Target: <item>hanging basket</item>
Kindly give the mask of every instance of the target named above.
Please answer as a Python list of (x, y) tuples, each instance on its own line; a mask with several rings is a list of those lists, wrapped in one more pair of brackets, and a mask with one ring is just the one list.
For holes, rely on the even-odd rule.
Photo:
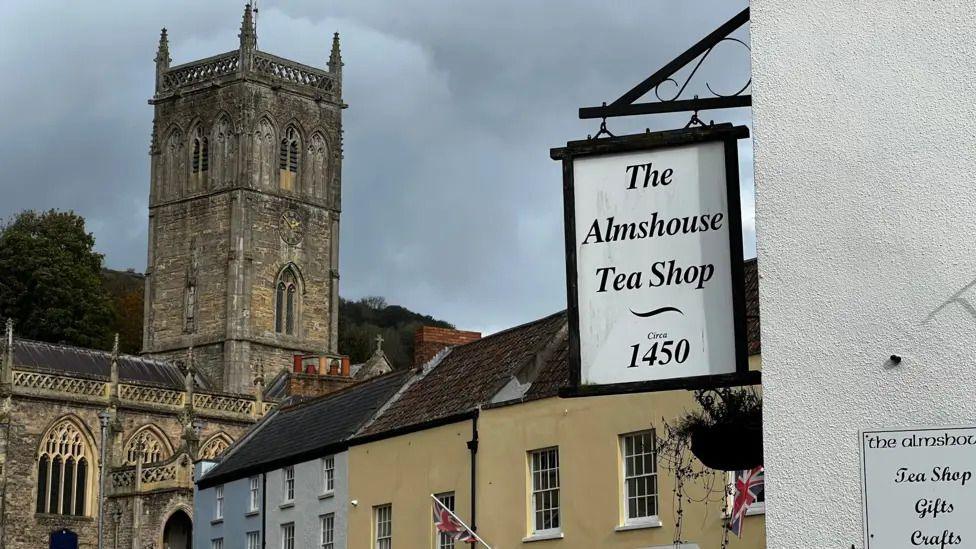
[(718, 470), (730, 471), (749, 470), (763, 464), (763, 441), (761, 424), (718, 424), (716, 425), (699, 427), (691, 433), (691, 452), (707, 467)]

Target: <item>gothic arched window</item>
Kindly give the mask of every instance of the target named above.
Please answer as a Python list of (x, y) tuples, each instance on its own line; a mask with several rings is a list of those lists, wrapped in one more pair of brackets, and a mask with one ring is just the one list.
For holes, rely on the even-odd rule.
[(171, 450), (160, 431), (152, 426), (146, 425), (135, 432), (129, 439), (125, 446), (123, 454), (125, 465), (135, 465), (142, 457), (142, 463), (155, 463), (170, 458)]
[(208, 460), (214, 460), (230, 447), (231, 441), (230, 437), (223, 433), (218, 433), (210, 438), (207, 442), (204, 443), (200, 450), (199, 459)]
[(41, 513), (82, 516), (86, 515), (88, 499), (90, 495), (90, 462), (93, 451), (86, 438), (76, 423), (69, 419), (63, 419), (52, 427), (42, 438), (37, 461), (36, 512)]
[(289, 265), (281, 271), (276, 281), (275, 332), (290, 335), (296, 335), (299, 320), (301, 304), (301, 295), (300, 280), (295, 265)]
[(279, 150), (279, 156), (280, 188), (287, 190), (294, 191), (297, 178), (300, 156), (301, 145), (299, 131), (293, 126), (289, 126), (285, 131), (284, 135), (280, 141)]

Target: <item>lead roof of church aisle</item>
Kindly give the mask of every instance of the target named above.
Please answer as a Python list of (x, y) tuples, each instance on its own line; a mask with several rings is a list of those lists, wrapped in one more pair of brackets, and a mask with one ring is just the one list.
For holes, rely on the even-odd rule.
[[(64, 374), (95, 379), (110, 380), (112, 356), (109, 352), (61, 344), (48, 343), (19, 338), (14, 338), (14, 368), (53, 374)], [(178, 366), (169, 362), (150, 358), (121, 354), (118, 359), (119, 380), (124, 383), (152, 385), (182, 391), (185, 386), (184, 375)], [(204, 377), (197, 373), (195, 383), (196, 388), (208, 389), (208, 383)]]

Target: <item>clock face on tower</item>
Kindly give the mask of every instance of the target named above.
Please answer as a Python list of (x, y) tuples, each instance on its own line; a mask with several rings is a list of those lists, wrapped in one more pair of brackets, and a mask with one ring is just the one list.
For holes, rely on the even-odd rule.
[(283, 241), (291, 245), (297, 245), (302, 241), (304, 228), (302, 219), (299, 213), (295, 210), (287, 209), (281, 215), (279, 219), (279, 233)]

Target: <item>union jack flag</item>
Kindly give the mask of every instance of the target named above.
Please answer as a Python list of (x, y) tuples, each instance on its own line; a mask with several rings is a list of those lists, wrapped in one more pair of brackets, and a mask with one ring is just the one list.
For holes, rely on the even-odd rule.
[(758, 496), (764, 489), (764, 470), (761, 465), (751, 470), (742, 472), (735, 478), (734, 487), (734, 497), (728, 525), (728, 529), (741, 539), (743, 527), (743, 520), (750, 505), (755, 502)]
[(478, 537), (469, 529), (446, 507), (442, 501), (434, 498), (433, 518), (435, 527), (438, 531), (446, 534), (456, 541), (463, 542), (474, 543), (480, 541)]

